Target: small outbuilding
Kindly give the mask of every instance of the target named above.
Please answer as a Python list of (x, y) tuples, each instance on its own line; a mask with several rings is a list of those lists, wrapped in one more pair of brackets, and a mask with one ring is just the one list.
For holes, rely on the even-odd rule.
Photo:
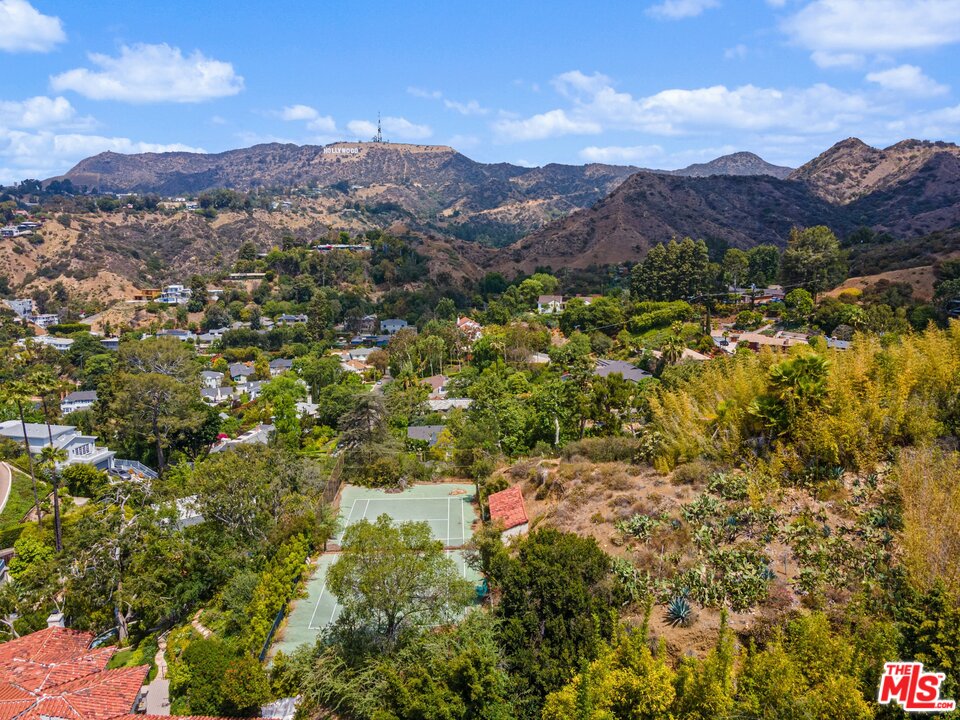
[(500, 522), (503, 526), (502, 537), (516, 537), (527, 533), (529, 529), (529, 519), (526, 511), (520, 486), (516, 485), (501, 491), (492, 494), (487, 498), (490, 520), (495, 523)]

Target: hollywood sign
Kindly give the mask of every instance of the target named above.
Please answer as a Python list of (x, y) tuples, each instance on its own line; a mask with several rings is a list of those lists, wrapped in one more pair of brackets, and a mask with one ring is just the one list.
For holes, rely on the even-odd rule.
[(325, 147), (321, 153), (325, 155), (329, 154), (332, 155), (359, 155), (361, 151), (360, 148), (354, 147)]

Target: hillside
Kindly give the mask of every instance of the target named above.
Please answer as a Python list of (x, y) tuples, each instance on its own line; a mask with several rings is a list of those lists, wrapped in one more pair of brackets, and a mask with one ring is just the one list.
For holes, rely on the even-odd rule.
[(850, 138), (836, 144), (820, 155), (791, 173), (789, 179), (802, 182), (821, 198), (835, 204), (847, 204), (876, 192), (889, 190), (911, 180), (936, 158), (944, 156), (960, 158), (960, 146), (944, 142), (932, 142), (908, 139), (884, 149), (873, 148), (856, 138)]
[(699, 163), (667, 173), (677, 176), (688, 177), (707, 177), (717, 175), (745, 176), (766, 175), (782, 179), (794, 171), (793, 168), (775, 165), (767, 162), (757, 155), (750, 152), (738, 152), (717, 158), (707, 163)]
[(528, 270), (539, 265), (580, 267), (642, 259), (650, 245), (678, 236), (689, 236), (741, 248), (767, 242), (783, 245), (791, 227), (826, 224), (841, 236), (864, 225), (905, 240), (960, 226), (960, 148), (951, 144), (906, 140), (881, 151), (854, 139), (847, 139), (790, 174), (788, 178), (719, 176), (705, 178), (669, 177), (642, 171), (632, 176), (604, 200), (527, 236), (496, 261), (501, 268), (516, 265)]
[(793, 225), (827, 224), (845, 232), (851, 224), (838, 209), (809, 192), (801, 183), (783, 181), (769, 176), (685, 178), (642, 172), (634, 175), (609, 196), (589, 209), (578, 212), (521, 240), (496, 261), (500, 268), (515, 264), (526, 270), (542, 265), (554, 267), (586, 267), (641, 259), (652, 244), (676, 237), (690, 236), (742, 248), (766, 242), (783, 244)]

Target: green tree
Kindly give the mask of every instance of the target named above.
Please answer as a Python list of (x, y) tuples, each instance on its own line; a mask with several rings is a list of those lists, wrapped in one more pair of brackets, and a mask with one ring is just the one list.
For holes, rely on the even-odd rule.
[(746, 278), (747, 282), (758, 287), (766, 287), (777, 280), (780, 274), (780, 250), (775, 245), (757, 245), (748, 251), (748, 272)]
[(784, 319), (791, 324), (800, 325), (805, 323), (811, 315), (814, 309), (814, 300), (810, 293), (804, 288), (797, 288), (787, 293), (784, 299), (785, 310)]
[(830, 229), (824, 226), (817, 226), (802, 230), (793, 227), (781, 260), (781, 279), (786, 286), (801, 286), (814, 296), (837, 285), (845, 279), (847, 270), (845, 256), (835, 235)]
[(545, 527), (531, 534), (518, 543), (516, 553), (491, 580), (499, 590), (501, 599), (495, 611), (501, 622), (501, 639), (509, 668), (521, 688), (519, 692), (530, 696), (535, 708), (548, 693), (561, 689), (582, 662), (596, 659), (601, 641), (611, 639), (615, 625), (615, 608), (620, 604), (622, 590), (611, 574), (609, 558), (593, 540)]
[(749, 272), (749, 263), (750, 259), (747, 253), (737, 248), (729, 248), (724, 255), (722, 266), (726, 281), (736, 287), (740, 287), (740, 283), (747, 279)]
[(455, 619), (469, 603), (473, 590), (472, 586), (461, 578), (455, 564), (445, 554), (442, 542), (433, 539), (428, 523), (395, 523), (386, 515), (381, 515), (374, 523), (364, 520), (348, 527), (343, 537), (341, 556), (327, 573), (327, 585), (345, 609), (337, 623), (343, 628), (353, 631), (374, 633), (378, 644), (388, 648), (396, 644), (405, 632), (429, 627)]

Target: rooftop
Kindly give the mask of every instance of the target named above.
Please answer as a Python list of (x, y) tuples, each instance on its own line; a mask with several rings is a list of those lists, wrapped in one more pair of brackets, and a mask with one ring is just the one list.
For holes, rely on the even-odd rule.
[(525, 509), (522, 493), (520, 486), (516, 485), (488, 496), (488, 504), (491, 520), (502, 522), (505, 530), (530, 522)]

